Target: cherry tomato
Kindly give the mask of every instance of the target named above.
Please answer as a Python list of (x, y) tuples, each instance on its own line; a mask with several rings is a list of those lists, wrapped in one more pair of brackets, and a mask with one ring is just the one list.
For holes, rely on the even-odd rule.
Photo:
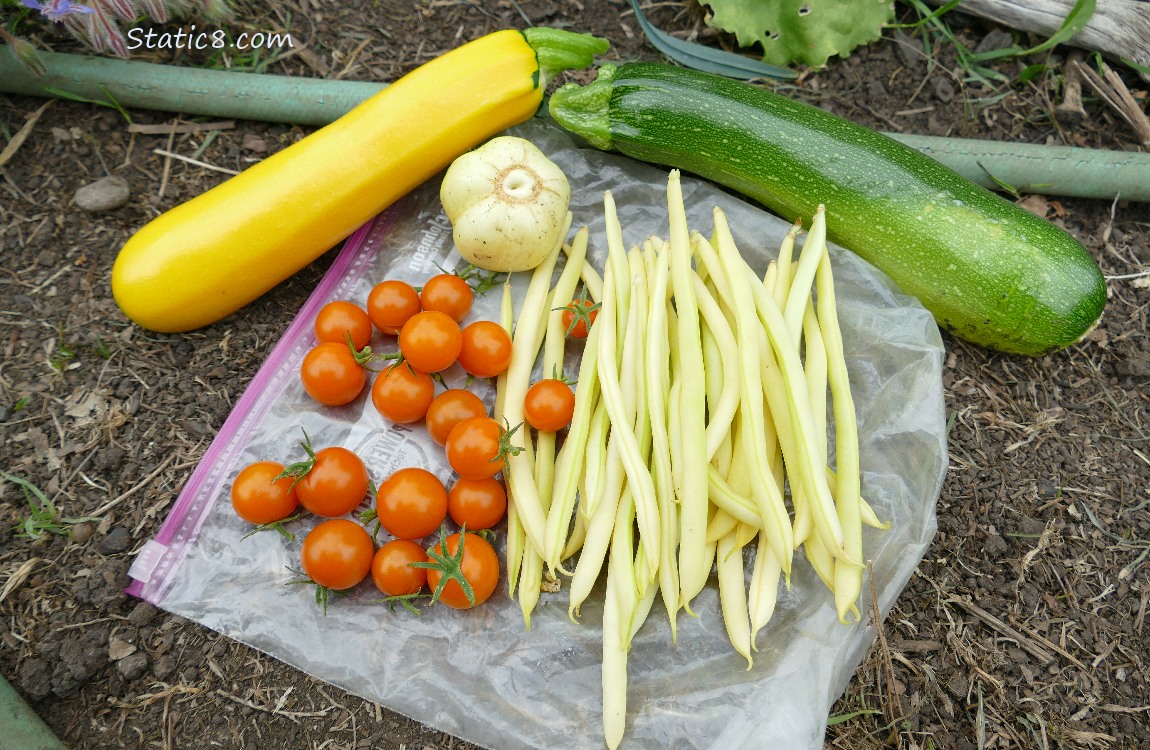
[[(462, 542), (463, 550), (459, 571), (472, 588), (474, 601), (470, 601), (457, 581), (449, 579), (445, 585), (438, 600), (449, 607), (460, 609), (468, 609), (481, 604), (489, 598), (496, 588), (500, 575), (498, 555), (489, 542), (481, 536), (468, 532), (464, 534), (456, 533), (437, 543), (429, 551), (429, 558), (433, 557), (432, 553), (447, 557), (454, 555)], [(428, 586), (434, 591), (444, 576), (443, 572), (435, 568), (428, 568)]]
[(396, 335), (408, 319), (419, 312), (421, 308), (419, 295), (410, 284), (397, 280), (388, 280), (376, 285), (368, 295), (367, 311), (372, 322), (381, 332), (390, 335)]
[(571, 338), (583, 339), (587, 337), (589, 324), (593, 325), (598, 313), (599, 306), (586, 298), (579, 298), (572, 301), (570, 305), (564, 309), (562, 316), (562, 323), (567, 336)]
[(456, 524), (470, 531), (493, 528), (504, 517), (507, 506), (506, 492), (502, 483), (493, 477), (478, 479), (459, 478), (453, 485), (448, 494), (448, 514)]
[(526, 422), (538, 430), (544, 432), (556, 432), (567, 426), (571, 421), (575, 405), (575, 397), (570, 387), (559, 379), (545, 379), (537, 382), (530, 387), (526, 395), (524, 405)]
[(383, 544), (375, 554), (371, 568), (371, 575), (374, 583), (378, 590), (388, 596), (406, 596), (420, 591), (427, 582), (427, 569), (419, 567), (412, 567), (410, 563), (425, 563), (428, 559), (425, 550), (417, 542), (401, 539), (396, 539)]
[(372, 333), (372, 324), (366, 310), (349, 301), (337, 300), (325, 304), (317, 314), (314, 327), (317, 343), (330, 342), (346, 344), (349, 333), (354, 347), (358, 351), (363, 349), (370, 341)]
[(373, 384), (371, 394), (373, 403), (383, 417), (393, 422), (404, 424), (412, 423), (424, 418), (434, 397), (434, 381), (424, 372), (413, 369), (406, 363), (398, 363), (390, 366), (377, 376)]
[(490, 321), (476, 321), (465, 327), (461, 332), (462, 340), (458, 361), (465, 371), (477, 377), (494, 377), (504, 372), (510, 363), (512, 352), (512, 341), (506, 330), (500, 324)]
[(401, 539), (419, 539), (434, 533), (445, 520), (447, 512), (447, 492), (442, 482), (433, 473), (421, 468), (411, 467), (398, 470), (382, 482), (377, 490), (376, 503), (377, 518), (381, 526), (392, 535)]
[(425, 422), (429, 433), (433, 440), (441, 446), (445, 444), (452, 428), (465, 418), (487, 416), (486, 408), (481, 399), (472, 392), (462, 389), (448, 389), (434, 398), (426, 412)]
[(318, 524), (304, 539), (301, 551), (301, 561), (304, 573), (318, 585), (330, 590), (344, 590), (354, 586), (366, 578), (371, 569), (374, 555), (374, 545), (368, 532), (359, 524), (346, 519), (331, 519)]
[(451, 366), (458, 358), (462, 345), (462, 336), (458, 323), (445, 313), (433, 310), (418, 313), (410, 318), (403, 326), (399, 334), (399, 346), (405, 360), (418, 370), (429, 373), (441, 371)]
[(301, 380), (306, 392), (319, 403), (329, 406), (337, 406), (349, 403), (357, 398), (362, 391), (366, 381), (366, 371), (357, 361), (346, 343), (326, 342), (317, 345), (305, 355), (300, 370)]
[(299, 504), (291, 476), (275, 479), (285, 469), (283, 464), (271, 461), (259, 461), (249, 465), (240, 471), (233, 482), (230, 492), (230, 496), (233, 507), (239, 517), (251, 523), (259, 525), (274, 523), (290, 516)]
[(433, 277), (424, 284), (420, 293), (421, 309), (443, 312), (457, 322), (461, 321), (471, 309), (474, 298), (473, 290), (465, 280), (456, 274), (444, 273)]
[(501, 441), (506, 432), (496, 420), (488, 417), (472, 417), (462, 421), (451, 430), (445, 445), (448, 461), (452, 468), (462, 477), (473, 479), (493, 476), (504, 468), (505, 458), (501, 449)]
[(311, 467), (299, 479), (295, 486), (300, 505), (315, 515), (332, 518), (344, 515), (356, 509), (363, 501), (368, 491), (369, 477), (366, 466), (360, 457), (348, 449), (336, 445), (317, 451)]

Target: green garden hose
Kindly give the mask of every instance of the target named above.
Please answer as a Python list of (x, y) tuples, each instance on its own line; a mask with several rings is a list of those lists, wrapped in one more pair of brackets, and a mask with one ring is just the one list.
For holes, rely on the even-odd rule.
[[(134, 108), (161, 110), (191, 115), (320, 126), (329, 123), (387, 85), (379, 83), (318, 79), (170, 66), (143, 62), (46, 52), (38, 53), (47, 71), (41, 78), (31, 73), (4, 47), (0, 47), (0, 92), (45, 97), (76, 98)], [(974, 182), (990, 189), (1002, 189), (1004, 185), (1026, 192), (1110, 200), (1150, 201), (1150, 153), (1038, 145), (887, 133), (892, 137), (928, 154)]]
[(26, 703), (6, 679), (0, 676), (0, 748), (18, 750), (66, 750), (66, 746), (61, 743), (43, 721)]
[(79, 98), (132, 108), (159, 110), (184, 114), (320, 126), (331, 122), (382, 88), (378, 83), (329, 80), (171, 66), (112, 58), (82, 56), (41, 51), (37, 54), (47, 70), (41, 78), (34, 75), (5, 46), (0, 48), (0, 92), (46, 97)]

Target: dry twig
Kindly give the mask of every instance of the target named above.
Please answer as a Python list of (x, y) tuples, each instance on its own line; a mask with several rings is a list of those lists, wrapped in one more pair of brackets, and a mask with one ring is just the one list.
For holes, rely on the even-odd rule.
[(238, 175), (238, 171), (218, 166), (195, 159), (178, 154), (169, 150), (159, 149), (153, 149), (153, 153), (163, 156), (167, 159), (174, 159), (188, 163), (209, 170), (231, 175)]
[(159, 466), (140, 482), (117, 497), (109, 501), (89, 515), (90, 518), (99, 518), (112, 509), (147, 485), (165, 469), (174, 459), (175, 455), (169, 455)]
[(1048, 648), (1062, 656), (1079, 668), (1085, 670), (1085, 664), (1061, 647), (1037, 634), (1025, 634), (972, 602), (952, 595), (946, 600), (961, 607), (1000, 634), (1018, 643), (1019, 647), (1036, 657), (1045, 667), (1054, 662), (1054, 656), (1046, 649)]
[(1076, 124), (1084, 121), (1087, 115), (1083, 107), (1081, 95), (1082, 83), (1081, 75), (1076, 66), (1081, 64), (1085, 54), (1080, 50), (1073, 50), (1069, 53), (1064, 78), (1063, 100), (1055, 107), (1055, 111), (1058, 116)]
[(884, 702), (887, 714), (886, 719), (892, 725), (907, 715), (899, 693), (894, 676), (891, 654), (887, 641), (882, 617), (878, 607), (877, 592), (875, 587), (872, 564), (869, 560), (867, 565), (870, 584), (871, 604), (871, 613), (877, 635), (877, 640), (885, 683)]
[(1074, 68), (1093, 90), (1134, 129), (1142, 145), (1150, 145), (1150, 119), (1142, 110), (1122, 79), (1105, 63), (1101, 63), (1103, 77), (1088, 66), (1078, 61), (1073, 61)]
[(27, 580), (31, 573), (41, 561), (39, 557), (34, 557), (27, 560), (18, 568), (10, 574), (0, 593), (0, 604), (14, 591)]
[(2, 151), (0, 151), (0, 167), (3, 167), (16, 153), (30, 134), (36, 123), (44, 112), (51, 104), (53, 100), (49, 100), (33, 113)]
[(128, 133), (136, 133), (150, 135), (168, 135), (172, 133), (193, 133), (217, 130), (229, 130), (235, 127), (235, 120), (224, 120), (226, 121), (173, 123), (169, 125), (157, 124), (132, 123), (127, 126)]

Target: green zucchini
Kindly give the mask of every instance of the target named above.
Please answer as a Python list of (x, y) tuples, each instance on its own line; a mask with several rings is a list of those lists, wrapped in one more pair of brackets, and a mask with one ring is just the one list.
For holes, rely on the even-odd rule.
[(1067, 232), (970, 181), (927, 156), (884, 135), (811, 106), (746, 83), (654, 62), (601, 67), (597, 79), (588, 85), (568, 84), (552, 94), (548, 111), (559, 124), (601, 149), (615, 150), (639, 160), (682, 169), (744, 194), (787, 220), (811, 217), (819, 203), (826, 205), (828, 237), (883, 271), (907, 293), (917, 297), (943, 328), (968, 341), (1002, 352), (1037, 356), (1057, 351), (1081, 339), (1099, 321), (1106, 299), (1106, 283), (1092, 255)]

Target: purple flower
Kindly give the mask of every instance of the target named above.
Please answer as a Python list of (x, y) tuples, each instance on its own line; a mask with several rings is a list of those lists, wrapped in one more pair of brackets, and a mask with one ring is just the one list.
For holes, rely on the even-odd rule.
[(88, 6), (75, 3), (70, 0), (45, 0), (41, 2), (37, 0), (21, 0), (22, 4), (27, 7), (39, 11), (44, 17), (53, 22), (61, 22), (67, 15), (81, 13), (93, 13), (93, 9)]

